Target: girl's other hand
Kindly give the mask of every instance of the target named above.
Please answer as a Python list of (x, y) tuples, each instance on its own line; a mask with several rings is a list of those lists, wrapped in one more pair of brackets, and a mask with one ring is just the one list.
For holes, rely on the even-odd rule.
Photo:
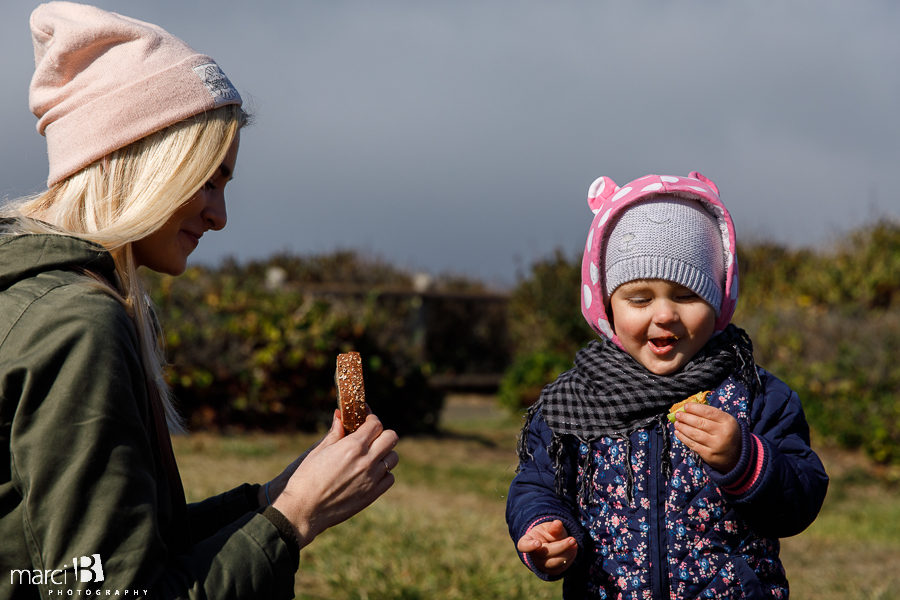
[(575, 538), (570, 536), (560, 519), (540, 523), (534, 526), (517, 541), (517, 549), (521, 552), (528, 554), (537, 569), (551, 576), (559, 575), (568, 569), (573, 563), (577, 555), (578, 547)]

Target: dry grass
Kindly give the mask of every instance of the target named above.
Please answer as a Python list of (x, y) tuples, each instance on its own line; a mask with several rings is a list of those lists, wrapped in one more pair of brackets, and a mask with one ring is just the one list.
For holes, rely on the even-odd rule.
[[(519, 563), (506, 529), (504, 514), (506, 490), (515, 470), (514, 442), (518, 424), (479, 400), (457, 398), (448, 403), (444, 437), (403, 439), (397, 449), (401, 456), (396, 485), (364, 513), (324, 533), (303, 553), (296, 583), (297, 597), (308, 599), (548, 599), (561, 597), (560, 585), (540, 582)], [(833, 482), (820, 518), (804, 534), (783, 541), (783, 557), (795, 599), (851, 600), (894, 597), (900, 586), (900, 505), (896, 501), (896, 486), (858, 455), (826, 450), (822, 456)], [(318, 437), (313, 435), (265, 435), (217, 436), (201, 434), (177, 439), (175, 446), (189, 498), (199, 499), (246, 481), (268, 480)]]
[(900, 505), (897, 501), (897, 472), (873, 465), (863, 455), (825, 447), (818, 451), (831, 479), (828, 495), (818, 518), (804, 533), (782, 541), (782, 556), (791, 585), (792, 598), (803, 600), (840, 598), (875, 600), (897, 598), (900, 587)]

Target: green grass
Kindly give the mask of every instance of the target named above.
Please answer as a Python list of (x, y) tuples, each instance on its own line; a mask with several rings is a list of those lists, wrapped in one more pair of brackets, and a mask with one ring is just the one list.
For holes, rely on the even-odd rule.
[[(561, 597), (560, 583), (542, 583), (519, 562), (506, 529), (504, 514), (506, 492), (516, 466), (514, 448), (519, 422), (473, 400), (450, 399), (441, 436), (402, 439), (397, 449), (401, 457), (395, 486), (367, 510), (323, 534), (303, 552), (295, 587), (300, 599), (398, 599), (548, 599)], [(794, 599), (841, 600), (890, 598), (900, 589), (900, 505), (897, 501), (896, 475), (877, 470), (860, 456), (825, 448), (820, 452), (832, 479), (827, 500), (817, 521), (803, 534), (784, 540), (782, 554)], [(319, 437), (310, 434), (218, 436), (198, 434), (175, 439), (175, 447), (189, 499), (197, 500), (243, 482), (269, 479)]]
[(900, 505), (898, 498), (897, 472), (874, 467), (860, 455), (825, 447), (820, 453), (830, 477), (829, 492), (818, 518), (805, 532), (782, 542), (782, 555), (791, 585), (792, 598), (811, 599), (849, 599), (886, 600), (896, 598), (900, 584)]

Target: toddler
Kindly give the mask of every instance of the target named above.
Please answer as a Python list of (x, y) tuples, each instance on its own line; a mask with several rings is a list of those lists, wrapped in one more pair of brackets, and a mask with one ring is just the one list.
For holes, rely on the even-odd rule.
[[(608, 176), (597, 179), (590, 188), (588, 202), (595, 215), (588, 236), (582, 267), (582, 313), (599, 336), (575, 355), (575, 367), (544, 388), (538, 402), (529, 409), (519, 442), (519, 468), (508, 495), (507, 522), (521, 560), (546, 581), (564, 578), (563, 598), (788, 598), (788, 584), (779, 556), (779, 538), (800, 533), (816, 518), (829, 482), (820, 460), (810, 448), (808, 428), (798, 396), (775, 376), (756, 366), (748, 334), (731, 324), (738, 290), (734, 226), (714, 183), (695, 171), (687, 177), (647, 175), (620, 188)], [(666, 418), (670, 405), (701, 391), (709, 391), (708, 404), (689, 403), (672, 424)]]

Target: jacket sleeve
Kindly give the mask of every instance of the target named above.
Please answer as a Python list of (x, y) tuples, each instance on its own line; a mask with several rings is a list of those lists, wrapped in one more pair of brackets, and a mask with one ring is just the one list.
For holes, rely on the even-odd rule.
[(246, 513), (261, 509), (256, 499), (260, 485), (256, 484), (242, 484), (234, 489), (198, 502), (188, 504), (188, 519), (190, 523), (190, 532), (194, 540), (198, 540), (206, 538)]
[(827, 491), (828, 479), (820, 459), (811, 448), (808, 426), (798, 395), (779, 379), (760, 369), (760, 377), (764, 387), (759, 397), (752, 405), (749, 424), (742, 423), (742, 451), (737, 467), (727, 474), (711, 473), (712, 478), (728, 498), (759, 534), (771, 537), (788, 537), (801, 532), (814, 521), (822, 505)]
[[(4, 356), (16, 356), (4, 370), (4, 393), (16, 392), (17, 402), (10, 434), (11, 477), (21, 497), (21, 521), (32, 569), (61, 569), (62, 575), (42, 584), (41, 598), (60, 593), (56, 583), (64, 578), (66, 593), (80, 595), (86, 590), (102, 590), (156, 598), (292, 598), (297, 561), (271, 521), (258, 511), (242, 511), (231, 501), (231, 521), (178, 552), (167, 547), (157, 486), (160, 477), (154, 453), (147, 396), (134, 328), (120, 304), (100, 291), (68, 295), (62, 286), (31, 305), (3, 344)], [(93, 573), (75, 572), (74, 557), (98, 555), (103, 568)]]
[[(570, 570), (576, 569), (583, 554), (585, 536), (577, 516), (577, 510), (572, 500), (556, 494), (555, 469), (547, 450), (551, 441), (551, 432), (538, 410), (532, 418), (528, 428), (526, 443), (529, 458), (520, 461), (519, 470), (511, 484), (507, 500), (506, 518), (510, 534), (514, 545), (531, 528), (544, 521), (560, 520), (570, 535), (576, 539), (579, 550), (576, 562)], [(546, 580), (560, 579), (561, 576), (551, 577), (535, 568), (528, 555), (517, 551), (521, 561), (539, 577)]]

